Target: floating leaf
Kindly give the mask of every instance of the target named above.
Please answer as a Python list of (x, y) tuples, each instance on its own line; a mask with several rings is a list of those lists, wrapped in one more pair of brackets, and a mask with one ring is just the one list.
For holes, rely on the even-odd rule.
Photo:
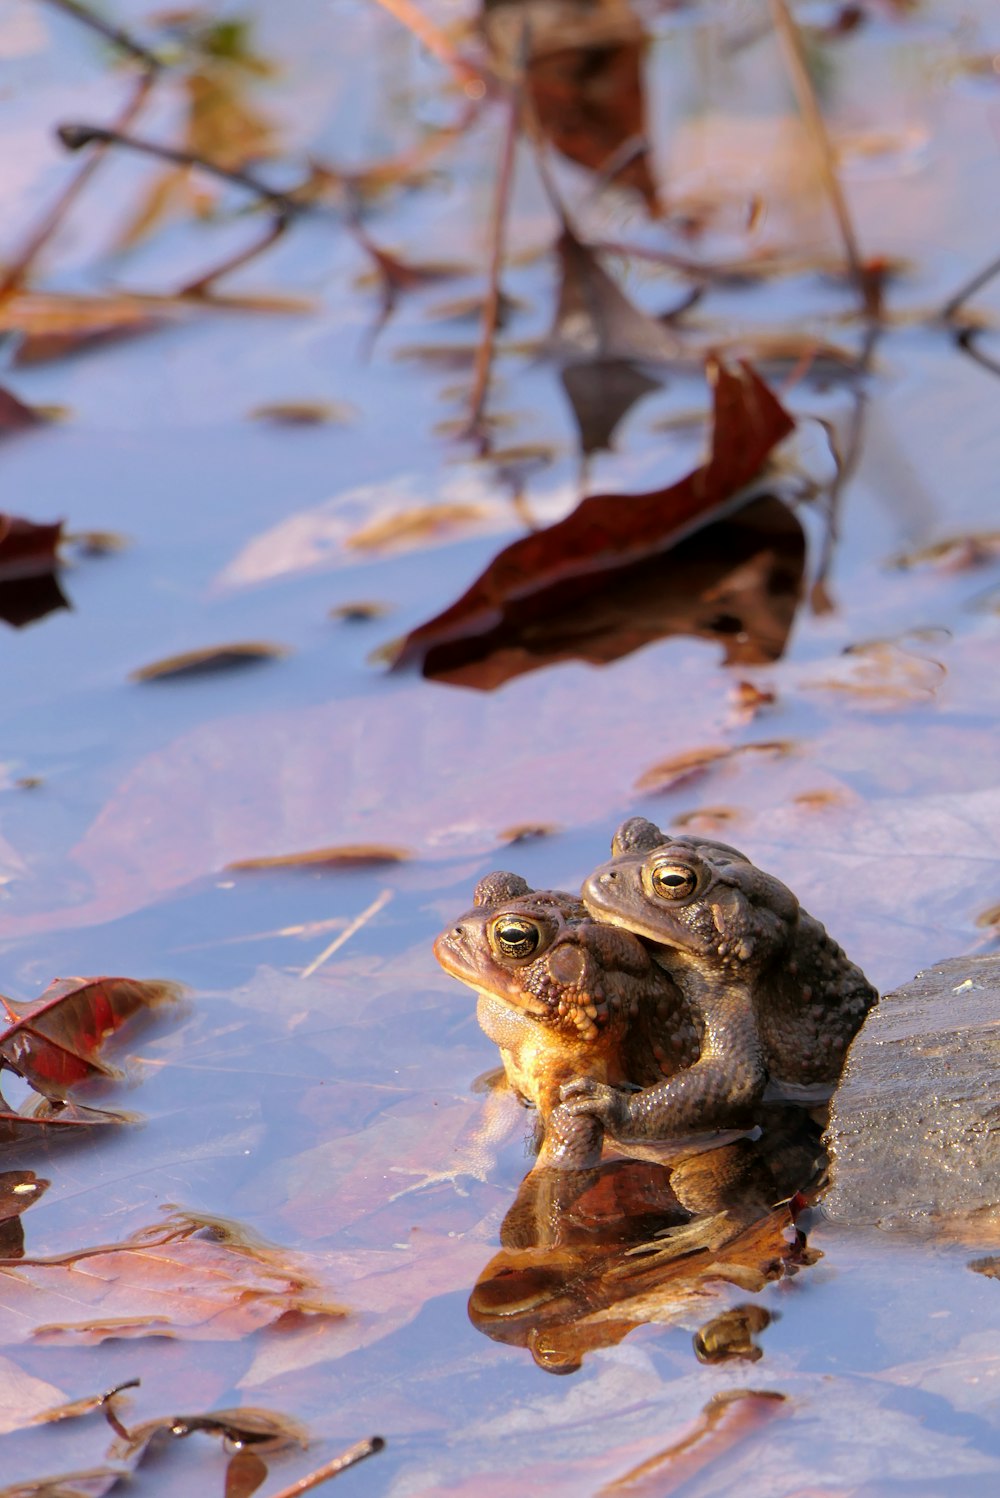
[(643, 773), (636, 782), (635, 790), (645, 793), (661, 793), (700, 778), (712, 768), (746, 754), (763, 754), (779, 758), (786, 756), (794, 750), (793, 741), (781, 740), (729, 746), (709, 746), (685, 752), (658, 763)]
[(144, 1455), (151, 1442), (160, 1435), (182, 1439), (196, 1432), (220, 1437), (234, 1447), (254, 1447), (260, 1450), (277, 1451), (292, 1445), (308, 1446), (308, 1436), (304, 1427), (292, 1418), (269, 1410), (248, 1406), (239, 1408), (227, 1408), (203, 1413), (172, 1415), (143, 1422), (113, 1444), (108, 1454), (111, 1459), (134, 1463)]
[(56, 979), (38, 1000), (17, 1010), (6, 1000), (0, 999), (11, 1023), (0, 1032), (0, 1069), (5, 1063), (48, 1098), (65, 1102), (70, 1087), (94, 1076), (119, 1076), (119, 1072), (98, 1055), (105, 1040), (138, 1013), (177, 1001), (179, 991), (176, 984), (106, 977)]
[(32, 1096), (26, 1099), (19, 1110), (12, 1109), (0, 1094), (0, 1144), (31, 1141), (63, 1131), (70, 1133), (78, 1129), (130, 1123), (134, 1121), (134, 1115), (89, 1108), (73, 1102), (63, 1103), (41, 1096)]
[(452, 656), (472, 653), (468, 644), (503, 626), (508, 631), (559, 615), (569, 599), (593, 591), (596, 576), (607, 582), (609, 575), (666, 549), (700, 527), (757, 475), (770, 452), (795, 424), (760, 378), (746, 365), (735, 373), (716, 363), (709, 370), (714, 389), (715, 421), (709, 462), (671, 486), (639, 496), (603, 495), (588, 497), (563, 521), (522, 537), (501, 551), (454, 605), (409, 633), (391, 653), (394, 667), (421, 660), (428, 675)]
[[(344, 1317), (344, 1308), (332, 1302), (296, 1255), (261, 1242), (231, 1223), (174, 1209), (163, 1223), (132, 1234), (122, 1242), (95, 1246), (45, 1259), (24, 1258), (17, 1261), (16, 1276), (0, 1270), (0, 1344), (32, 1336), (39, 1342), (78, 1346), (93, 1345), (108, 1339), (154, 1336), (216, 1341), (236, 1339), (293, 1315), (323, 1320)], [(58, 1310), (59, 1321), (51, 1320), (53, 1310)]]
[(10, 391), (0, 385), (0, 436), (27, 430), (43, 424), (45, 420), (44, 416), (34, 408), (24, 404)]
[(407, 850), (381, 845), (366, 845), (358, 844), (317, 849), (283, 855), (266, 856), (235, 861), (226, 866), (229, 871), (258, 871), (282, 868), (342, 867), (347, 868), (375, 867), (407, 861), (411, 856)]
[(178, 654), (137, 669), (130, 673), (130, 681), (143, 682), (187, 676), (205, 675), (242, 668), (270, 660), (285, 658), (290, 652), (288, 648), (264, 642), (242, 642), (227, 645), (207, 647)]
[(673, 1444), (599, 1489), (598, 1498), (610, 1498), (619, 1494), (640, 1498), (663, 1498), (678, 1491), (782, 1413), (788, 1413), (788, 1397), (782, 1393), (766, 1390), (734, 1389), (714, 1395), (705, 1406), (693, 1428)]
[(0, 512), (0, 583), (38, 577), (53, 573), (57, 565), (57, 550), (61, 537), (63, 521), (41, 524)]
[(287, 426), (345, 425), (356, 420), (357, 410), (346, 403), (297, 401), (267, 403), (253, 408), (248, 415), (252, 420)]
[(382, 551), (402, 547), (409, 548), (429, 539), (436, 540), (441, 536), (481, 522), (489, 516), (483, 506), (470, 503), (444, 503), (419, 507), (376, 519), (345, 537), (343, 545), (351, 550)]
[(23, 1229), (20, 1219), (21, 1214), (37, 1201), (51, 1182), (36, 1176), (33, 1171), (0, 1171), (0, 1258), (12, 1259), (20, 1257), (23, 1252)]

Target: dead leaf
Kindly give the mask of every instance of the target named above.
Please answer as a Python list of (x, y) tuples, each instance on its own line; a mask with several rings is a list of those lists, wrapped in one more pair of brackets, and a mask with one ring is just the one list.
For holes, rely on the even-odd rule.
[(732, 500), (757, 474), (774, 447), (795, 425), (760, 378), (746, 365), (735, 374), (718, 364), (709, 367), (714, 387), (715, 419), (709, 462), (668, 488), (637, 496), (602, 495), (586, 498), (564, 521), (522, 537), (501, 551), (455, 604), (408, 634), (390, 653), (393, 667), (422, 661), (425, 674), (433, 674), (454, 655), (470, 654), (470, 645), (502, 627), (522, 629), (561, 613), (568, 599), (593, 591), (596, 576), (605, 582), (617, 572), (667, 549), (713, 519), (722, 505)]
[(636, 780), (635, 790), (645, 793), (661, 793), (701, 778), (711, 769), (745, 754), (756, 753), (782, 758), (794, 751), (794, 741), (781, 740), (750, 743), (732, 746), (710, 746), (685, 752), (653, 765)]
[(58, 564), (57, 549), (61, 538), (63, 522), (40, 524), (12, 515), (0, 513), (0, 584), (53, 574)]
[(375, 520), (345, 537), (343, 543), (346, 548), (357, 551), (389, 551), (398, 548), (410, 548), (429, 539), (435, 540), (465, 527), (480, 523), (489, 516), (483, 508), (474, 504), (442, 503), (398, 512)]
[(124, 1124), (134, 1122), (134, 1115), (90, 1108), (76, 1103), (63, 1103), (40, 1096), (29, 1096), (18, 1110), (13, 1110), (0, 1094), (0, 1144), (37, 1141), (44, 1136), (52, 1136), (64, 1130), (70, 1132), (76, 1129)]
[(667, 1498), (704, 1472), (750, 1436), (767, 1426), (778, 1415), (788, 1412), (786, 1395), (774, 1391), (737, 1389), (717, 1394), (706, 1405), (693, 1430), (675, 1443), (599, 1489), (599, 1498), (612, 1498), (619, 1494), (641, 1498)]
[(972, 569), (996, 560), (1000, 552), (1000, 530), (967, 533), (944, 538), (929, 545), (907, 552), (898, 554), (886, 564), (893, 569), (907, 570), (923, 566), (934, 566), (945, 572), (958, 572)]
[(391, 610), (390, 606), (381, 602), (366, 600), (361, 600), (332, 606), (328, 613), (328, 617), (350, 623), (369, 622), (386, 616)]
[(179, 987), (165, 982), (103, 977), (56, 979), (36, 1002), (16, 1010), (5, 998), (0, 1000), (10, 1022), (0, 1033), (0, 1069), (5, 1063), (45, 1097), (65, 1102), (70, 1087), (95, 1076), (116, 1077), (121, 1073), (98, 1055), (105, 1040), (138, 1013), (178, 1001)]
[(273, 1452), (295, 1445), (305, 1448), (309, 1443), (306, 1430), (298, 1421), (267, 1409), (246, 1406), (192, 1414), (172, 1415), (149, 1420), (130, 1430), (113, 1444), (107, 1454), (110, 1459), (127, 1462), (134, 1466), (142, 1459), (151, 1443), (161, 1435), (182, 1439), (194, 1433), (203, 1433), (221, 1438), (232, 1446)]
[(407, 861), (412, 855), (406, 850), (383, 845), (368, 845), (358, 844), (309, 850), (303, 852), (237, 860), (227, 865), (227, 871), (248, 872), (287, 868), (341, 867), (349, 869), (380, 866)]
[(31, 1171), (0, 1171), (0, 1258), (14, 1259), (22, 1256), (24, 1244), (23, 1226), (20, 1221), (21, 1214), (44, 1194), (50, 1182), (37, 1176)]
[(255, 1451), (240, 1448), (232, 1456), (227, 1466), (224, 1498), (251, 1498), (268, 1476), (268, 1468)]
[(355, 421), (358, 413), (355, 408), (346, 403), (297, 401), (267, 403), (254, 408), (248, 413), (251, 420), (289, 426), (345, 425)]
[(241, 668), (267, 661), (285, 658), (290, 654), (289, 648), (264, 642), (240, 642), (226, 645), (207, 647), (174, 655), (133, 671), (129, 679), (136, 682), (146, 682), (183, 676), (197, 676)]
[(23, 403), (10, 391), (0, 385), (0, 436), (27, 430), (45, 423), (45, 418), (38, 410)]
[[(9, 1343), (32, 1337), (40, 1343), (76, 1346), (93, 1345), (111, 1338), (167, 1337), (200, 1340), (233, 1340), (265, 1326), (277, 1328), (285, 1318), (341, 1319), (347, 1312), (328, 1298), (298, 1255), (265, 1244), (222, 1220), (173, 1209), (164, 1222), (134, 1233), (122, 1242), (77, 1250), (48, 1259), (19, 1259), (14, 1266), (0, 1266), (0, 1342)], [(58, 1307), (60, 1320), (45, 1319)]]
[(0, 1498), (102, 1498), (122, 1481), (123, 1474), (120, 1469), (102, 1467), (31, 1480), (0, 1489)]
[(950, 632), (940, 629), (907, 631), (895, 638), (868, 641), (845, 647), (838, 668), (824, 679), (803, 680), (800, 684), (803, 689), (836, 692), (853, 704), (878, 710), (897, 708), (906, 703), (932, 703), (948, 675), (946, 664), (927, 654), (926, 645), (947, 643)]

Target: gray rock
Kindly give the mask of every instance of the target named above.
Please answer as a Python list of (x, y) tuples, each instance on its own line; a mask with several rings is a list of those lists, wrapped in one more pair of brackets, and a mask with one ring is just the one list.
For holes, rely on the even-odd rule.
[(834, 1098), (826, 1138), (831, 1157), (831, 1187), (823, 1201), (823, 1211), (832, 1220), (859, 1226), (905, 1227), (1000, 1243), (1000, 955), (986, 955), (955, 958), (932, 967), (880, 1001), (851, 1046), (844, 1075)]

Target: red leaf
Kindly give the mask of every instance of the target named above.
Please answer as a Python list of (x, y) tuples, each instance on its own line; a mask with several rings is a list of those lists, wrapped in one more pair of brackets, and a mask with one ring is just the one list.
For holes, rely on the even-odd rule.
[(57, 565), (56, 549), (61, 538), (62, 522), (40, 525), (18, 517), (0, 513), (0, 582), (44, 575), (53, 572)]
[(138, 1012), (177, 999), (177, 988), (167, 983), (104, 977), (54, 980), (39, 1000), (17, 1013), (6, 1000), (2, 1001), (13, 1023), (0, 1033), (0, 1069), (5, 1063), (47, 1097), (62, 1101), (72, 1085), (95, 1075), (115, 1076), (119, 1073), (97, 1055), (105, 1039)]
[(544, 618), (560, 608), (573, 589), (591, 588), (596, 575), (605, 578), (674, 544), (710, 520), (756, 477), (773, 448), (792, 431), (795, 423), (760, 377), (745, 363), (734, 373), (713, 360), (708, 371), (714, 394), (714, 427), (709, 461), (670, 487), (635, 496), (601, 495), (585, 498), (570, 515), (553, 526), (525, 535), (501, 551), (466, 592), (451, 607), (410, 632), (394, 650), (393, 667), (423, 661), (433, 647), (486, 633), (515, 610), (519, 620)]

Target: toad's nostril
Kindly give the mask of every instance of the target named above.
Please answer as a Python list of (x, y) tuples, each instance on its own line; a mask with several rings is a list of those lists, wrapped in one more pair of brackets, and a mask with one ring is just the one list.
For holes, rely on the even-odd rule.
[(616, 871), (609, 871), (601, 875), (601, 882), (605, 884), (614, 882), (617, 877)]

